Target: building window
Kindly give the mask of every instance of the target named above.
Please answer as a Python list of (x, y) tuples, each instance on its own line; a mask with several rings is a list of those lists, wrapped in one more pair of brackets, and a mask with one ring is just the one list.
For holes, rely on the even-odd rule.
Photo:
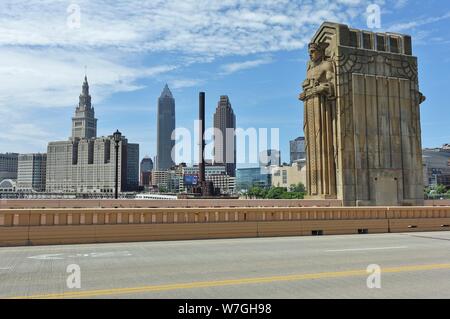
[(288, 180), (287, 179), (287, 171), (285, 170), (283, 170), (282, 175), (282, 182), (283, 184), (287, 184)]

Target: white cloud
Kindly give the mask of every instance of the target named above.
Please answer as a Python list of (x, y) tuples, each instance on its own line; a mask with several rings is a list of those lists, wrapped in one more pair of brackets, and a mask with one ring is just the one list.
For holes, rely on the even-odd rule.
[(224, 65), (222, 66), (223, 74), (228, 75), (226, 74), (231, 74), (239, 71), (253, 68), (257, 67), (261, 65), (268, 64), (272, 62), (272, 58), (261, 58), (263, 59), (250, 60), (242, 62), (238, 62)]
[(408, 0), (398, 0), (394, 5), (394, 6), (396, 9), (400, 9), (404, 7), (408, 4)]
[(441, 16), (435, 17), (430, 17), (419, 19), (412, 21), (403, 23), (399, 23), (391, 26), (389, 28), (391, 31), (402, 32), (416, 28), (422, 26), (438, 22), (443, 20), (450, 19), (450, 12), (447, 13)]
[(19, 48), (2, 48), (0, 53), (0, 105), (2, 109), (19, 106), (28, 107), (61, 107), (73, 104), (79, 92), (84, 74), (84, 65), (88, 66), (89, 81), (95, 85), (94, 96), (97, 103), (113, 92), (124, 91), (131, 91), (140, 88), (135, 82), (139, 78), (154, 76), (174, 69), (174, 66), (167, 65), (143, 68), (129, 67), (122, 65), (109, 55), (96, 53), (89, 53), (74, 52), (58, 49), (34, 50)]
[[(173, 0), (150, 0), (146, 1), (126, 0), (0, 0), (0, 128), (20, 134), (17, 128), (24, 123), (37, 127), (39, 119), (28, 119), (17, 112), (52, 107), (73, 107), (79, 93), (85, 65), (87, 64), (94, 102), (98, 104), (113, 93), (141, 89), (140, 79), (164, 76), (175, 89), (200, 85), (206, 80), (185, 78), (179, 71), (180, 78), (164, 74), (196, 63), (210, 63), (219, 57), (238, 57), (245, 62), (237, 62), (223, 66), (222, 71), (227, 74), (269, 63), (270, 59), (264, 58), (249, 60), (248, 56), (266, 56), (281, 50), (295, 50), (303, 47), (320, 24), (325, 20), (349, 23), (358, 18), (358, 12), (363, 16), (369, 0)], [(72, 29), (67, 26), (69, 16), (67, 9), (70, 3), (78, 3), (81, 9), (80, 29)], [(3, 139), (0, 152), (15, 143), (10, 135), (8, 145)], [(162, 57), (158, 62), (149, 63), (153, 54)]]
[(0, 7), (0, 45), (58, 46), (91, 48), (112, 47), (125, 51), (178, 51), (189, 54), (211, 54), (218, 56), (255, 53), (298, 48), (302, 46), (315, 26), (326, 20), (335, 20), (344, 21), (350, 19), (347, 9), (359, 7), (364, 14), (366, 0), (322, 0), (313, 2), (309, 1), (269, 0), (179, 0), (167, 1), (155, 0), (149, 1), (119, 0), (112, 2), (108, 0), (81, 0), (77, 1), (81, 9), (80, 29), (72, 29), (67, 26), (68, 13), (66, 12), (69, 2), (64, 1), (18, 0), (2, 0)]
[(195, 87), (203, 84), (204, 82), (203, 80), (199, 79), (174, 79), (169, 81), (168, 80), (170, 88), (175, 89), (187, 88), (191, 87)]
[[(147, 1), (119, 0), (112, 2), (108, 0), (83, 0), (71, 1), (49, 0), (1, 0), (0, 5), (0, 82), (7, 84), (0, 86), (0, 108), (15, 105), (34, 107), (68, 106), (73, 104), (83, 73), (84, 65), (88, 65), (89, 78), (96, 86), (94, 97), (97, 103), (114, 92), (135, 90), (140, 88), (136, 80), (168, 72), (177, 67), (194, 63), (209, 63), (220, 56), (239, 56), (297, 49), (305, 45), (316, 27), (326, 20), (345, 21), (351, 18), (346, 9), (360, 7), (363, 14), (365, 0), (322, 0), (318, 1), (260, 0), (177, 0), (170, 1), (158, 0)], [(129, 61), (142, 61), (142, 57), (150, 53), (167, 53), (172, 60), (159, 66), (147, 67)], [(67, 24), (70, 14), (66, 11), (72, 2), (80, 6), (80, 28), (69, 28)], [(226, 65), (224, 71), (228, 73), (255, 66), (263, 60)], [(198, 80), (174, 80), (174, 86), (179, 88), (198, 85)]]
[(2, 147), (9, 147), (4, 150), (0, 149), (0, 151), (9, 151), (21, 153), (29, 153), (31, 149), (36, 149), (43, 152), (46, 148), (48, 138), (51, 137), (51, 133), (41, 126), (34, 123), (7, 123), (1, 123), (2, 133)]

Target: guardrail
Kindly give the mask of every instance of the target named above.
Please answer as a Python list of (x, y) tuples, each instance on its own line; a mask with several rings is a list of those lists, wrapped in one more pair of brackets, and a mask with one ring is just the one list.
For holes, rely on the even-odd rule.
[(317, 235), (352, 234), (450, 230), (450, 207), (377, 207), (355, 208), (338, 207), (330, 208), (294, 208), (290, 207), (280, 208), (263, 207), (259, 208), (217, 208), (165, 208), (143, 209), (0, 209), (0, 246), (114, 242), (219, 238)]

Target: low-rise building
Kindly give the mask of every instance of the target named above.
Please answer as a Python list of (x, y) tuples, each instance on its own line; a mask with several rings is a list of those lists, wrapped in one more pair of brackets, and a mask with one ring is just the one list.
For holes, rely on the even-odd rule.
[(0, 181), (0, 194), (16, 193), (17, 189), (17, 184), (15, 180), (7, 179), (3, 179), (5, 180)]
[(236, 191), (240, 192), (244, 192), (255, 186), (265, 188), (271, 187), (271, 174), (269, 174), (270, 170), (265, 167), (257, 167), (255, 168), (243, 168), (237, 169), (236, 174), (236, 179), (235, 183)]
[(169, 191), (171, 183), (171, 179), (172, 172), (168, 170), (153, 170), (151, 173), (151, 177), (152, 185), (156, 187), (160, 190), (162, 190)]
[(3, 154), (0, 154), (0, 181), (7, 179), (15, 180), (17, 179), (18, 167), (18, 158), (19, 154), (15, 153), (7, 153)]
[(424, 185), (428, 186), (441, 184), (450, 187), (450, 150), (445, 145), (441, 148), (429, 149), (424, 149), (422, 153), (423, 157), (424, 173)]
[(47, 154), (41, 154), (23, 154), (19, 155), (18, 160), (18, 172), (17, 187), (18, 191), (23, 192), (45, 192), (46, 188), (46, 176)]
[[(205, 165), (205, 177), (206, 181), (210, 181), (213, 183), (214, 187), (220, 189), (221, 194), (233, 194), (235, 191), (235, 177), (228, 175), (226, 166), (222, 165)], [(182, 192), (189, 192), (191, 188), (195, 186), (198, 181), (199, 169), (198, 165), (191, 167), (183, 167), (181, 172), (182, 178), (178, 181), (180, 182), (179, 191)]]
[(272, 184), (273, 187), (284, 187), (289, 189), (291, 185), (296, 185), (300, 183), (306, 185), (306, 160), (297, 160), (292, 165), (280, 166), (271, 166)]

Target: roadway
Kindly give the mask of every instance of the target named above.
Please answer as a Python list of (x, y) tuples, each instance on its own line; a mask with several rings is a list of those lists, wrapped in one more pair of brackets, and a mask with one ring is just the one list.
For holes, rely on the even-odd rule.
[[(212, 298), (216, 299), (265, 298), (450, 298), (450, 232), (428, 233), (268, 238), (158, 242), (26, 247), (10, 247), (0, 248), (0, 298), (159, 298)], [(371, 263), (381, 266), (381, 289), (369, 289), (366, 284), (367, 276), (366, 269)], [(67, 265), (79, 264), (81, 289), (68, 289), (66, 282), (68, 276)]]

